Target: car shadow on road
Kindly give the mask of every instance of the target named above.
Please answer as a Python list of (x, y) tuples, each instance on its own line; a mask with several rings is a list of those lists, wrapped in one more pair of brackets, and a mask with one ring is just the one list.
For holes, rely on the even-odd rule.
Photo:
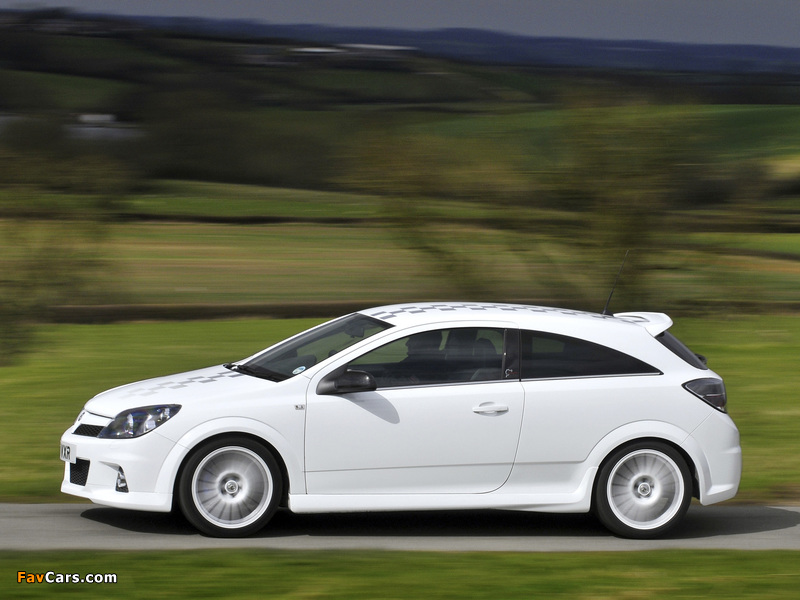
[(111, 527), (122, 530), (140, 533), (182, 536), (198, 535), (197, 531), (178, 513), (159, 513), (147, 512), (101, 507), (92, 507), (82, 512), (80, 516), (85, 519)]
[(785, 508), (750, 505), (727, 505), (704, 507), (693, 504), (681, 525), (672, 537), (676, 539), (691, 539), (754, 534), (793, 528), (800, 525), (800, 511)]
[[(582, 537), (611, 537), (593, 516), (585, 514), (551, 514), (526, 512), (482, 510), (478, 511), (446, 511), (322, 514), (296, 514), (280, 510), (262, 531), (251, 537), (258, 538), (276, 538), (301, 536), (330, 537)], [(800, 512), (776, 507), (738, 505), (707, 507), (693, 505), (679, 528), (665, 539), (692, 539), (760, 533), (791, 528), (800, 524)], [(177, 536), (200, 535), (180, 514), (150, 513), (98, 507), (81, 512), (82, 518), (127, 531)]]

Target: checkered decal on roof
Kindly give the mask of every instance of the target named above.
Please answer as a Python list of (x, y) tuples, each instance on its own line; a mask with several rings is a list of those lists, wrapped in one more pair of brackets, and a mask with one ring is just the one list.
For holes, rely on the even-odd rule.
[(193, 384), (207, 384), (216, 382), (222, 379), (244, 376), (243, 374), (230, 371), (226, 371), (207, 376), (195, 376), (184, 379), (172, 381), (163, 381), (155, 385), (130, 391), (126, 396), (128, 397), (137, 396), (149, 396), (154, 395), (163, 390), (172, 390), (185, 388)]
[(388, 320), (402, 314), (423, 314), (435, 311), (446, 312), (462, 311), (466, 310), (479, 312), (496, 310), (510, 312), (517, 312), (558, 313), (568, 315), (576, 315), (581, 314), (592, 315), (592, 313), (555, 308), (510, 304), (466, 303), (431, 303), (433, 304), (407, 305), (400, 305), (369, 313), (373, 317), (384, 320)]

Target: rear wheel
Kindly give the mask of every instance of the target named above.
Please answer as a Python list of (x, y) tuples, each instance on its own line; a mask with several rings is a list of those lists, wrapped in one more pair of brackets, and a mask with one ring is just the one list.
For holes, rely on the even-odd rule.
[(597, 516), (604, 525), (615, 534), (625, 537), (643, 539), (661, 536), (677, 526), (687, 511), (691, 498), (692, 487), (689, 469), (683, 457), (671, 446), (658, 442), (642, 442), (625, 447), (612, 454), (601, 468), (595, 494), (595, 505)]
[(205, 534), (217, 537), (242, 537), (258, 531), (268, 522), (276, 510), (282, 491), (282, 482), (280, 470), (275, 459), (269, 451), (260, 444), (248, 438), (225, 438), (211, 441), (197, 449), (186, 462), (179, 483), (179, 503), (184, 516), (198, 529)]

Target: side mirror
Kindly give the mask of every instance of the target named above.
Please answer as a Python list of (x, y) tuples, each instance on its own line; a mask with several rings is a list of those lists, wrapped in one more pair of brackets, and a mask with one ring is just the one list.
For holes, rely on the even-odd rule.
[(377, 389), (377, 384), (373, 376), (367, 372), (358, 370), (347, 370), (343, 371), (338, 369), (321, 380), (317, 388), (317, 394), (322, 395), (327, 395), (369, 391), (373, 391)]

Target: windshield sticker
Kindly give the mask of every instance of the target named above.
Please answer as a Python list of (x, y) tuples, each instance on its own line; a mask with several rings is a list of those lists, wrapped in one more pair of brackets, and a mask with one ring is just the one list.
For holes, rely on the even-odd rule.
[(306, 368), (305, 366), (300, 366), (298, 367), (292, 371), (292, 374), (295, 375), (302, 373)]

